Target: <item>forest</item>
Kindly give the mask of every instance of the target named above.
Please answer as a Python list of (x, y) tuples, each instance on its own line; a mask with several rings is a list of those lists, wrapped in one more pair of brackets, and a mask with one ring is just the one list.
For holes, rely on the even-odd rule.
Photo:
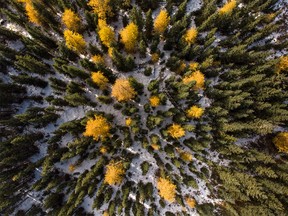
[(288, 0), (39, 0), (0, 0), (0, 215), (7, 216), (132, 216), (284, 216), (288, 214)]

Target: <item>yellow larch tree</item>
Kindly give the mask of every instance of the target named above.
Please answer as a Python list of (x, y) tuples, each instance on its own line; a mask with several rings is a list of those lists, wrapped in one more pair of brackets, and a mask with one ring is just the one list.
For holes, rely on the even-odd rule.
[(110, 48), (112, 43), (115, 42), (115, 33), (113, 29), (105, 22), (107, 21), (102, 20), (98, 20), (98, 25), (99, 29), (98, 33), (101, 41), (106, 47)]
[(107, 153), (108, 149), (107, 147), (103, 146), (101, 146), (99, 150), (101, 151), (99, 152), (103, 154)]
[(196, 204), (196, 203), (195, 199), (194, 199), (190, 197), (186, 197), (185, 202), (186, 200), (186, 202), (190, 208), (195, 208)]
[(104, 65), (105, 63), (104, 58), (100, 55), (95, 55), (91, 57), (92, 62), (96, 64), (100, 64)]
[(107, 210), (103, 212), (102, 216), (109, 216), (109, 214)]
[(132, 124), (132, 118), (128, 117), (125, 121), (126, 126), (130, 127)]
[(189, 69), (193, 71), (196, 71), (198, 69), (199, 65), (199, 63), (197, 62), (191, 62), (189, 65)]
[(195, 41), (197, 37), (198, 33), (197, 29), (193, 27), (188, 30), (187, 31), (184, 36), (184, 40), (189, 44), (193, 44)]
[(113, 185), (120, 184), (123, 180), (125, 172), (123, 165), (123, 164), (120, 160), (119, 162), (111, 161), (106, 167), (106, 171), (104, 179), (104, 182), (110, 185)]
[(204, 109), (200, 107), (193, 105), (195, 106), (190, 107), (187, 111), (187, 115), (189, 118), (193, 118), (198, 119), (203, 115), (204, 111)]
[(276, 73), (278, 73), (278, 74), (283, 71), (287, 71), (288, 69), (288, 56), (281, 56), (279, 59), (279, 61), (277, 65), (276, 66)]
[(182, 151), (180, 154), (181, 159), (187, 162), (191, 162), (193, 158), (192, 154), (186, 151)]
[(160, 98), (157, 96), (151, 96), (149, 100), (150, 101), (150, 105), (153, 107), (155, 107), (159, 106), (160, 102)]
[(78, 31), (81, 23), (79, 16), (70, 9), (65, 9), (63, 14), (62, 17), (62, 21), (68, 29), (72, 30), (73, 31)]
[(95, 14), (96, 13), (100, 19), (104, 19), (105, 20), (107, 16), (112, 16), (112, 9), (110, 5), (110, 0), (90, 0), (88, 3), (88, 5), (92, 7)]
[(25, 1), (27, 2), (25, 7), (26, 13), (30, 22), (37, 24), (37, 25), (41, 25), (40, 16), (39, 12), (33, 7), (32, 1)]
[(154, 150), (159, 150), (160, 149), (160, 145), (158, 144), (152, 143), (151, 146)]
[(170, 202), (173, 202), (175, 200), (176, 192), (176, 185), (175, 185), (169, 180), (165, 178), (160, 177), (157, 182), (157, 187), (159, 191), (159, 195), (164, 199)]
[(98, 86), (99, 86), (100, 89), (104, 89), (107, 85), (107, 83), (110, 81), (103, 75), (104, 74), (100, 71), (96, 72), (92, 72), (91, 74), (91, 77), (94, 83)]
[(220, 15), (231, 14), (231, 13), (236, 6), (237, 4), (236, 0), (229, 0), (231, 1), (227, 1), (227, 3), (225, 3), (223, 7), (219, 9), (219, 11)]
[(158, 53), (153, 53), (151, 56), (151, 61), (154, 63), (158, 62), (160, 58)]
[(274, 137), (273, 142), (275, 146), (276, 146), (279, 151), (279, 152), (283, 152), (288, 153), (288, 132), (281, 132), (279, 133)]
[(174, 138), (180, 138), (184, 136), (185, 135), (185, 131), (183, 127), (180, 126), (182, 125), (176, 124), (172, 124), (168, 129), (168, 131), (167, 131), (170, 136)]
[(170, 20), (170, 18), (167, 11), (162, 9), (157, 17), (155, 18), (154, 23), (154, 31), (158, 34), (163, 34), (167, 28), (169, 24)]
[(128, 79), (120, 78), (118, 79), (117, 79), (115, 83), (112, 87), (112, 96), (116, 98), (116, 100), (120, 102), (123, 101), (127, 101), (134, 98), (136, 96), (136, 92), (131, 85)]
[(124, 28), (120, 31), (121, 41), (124, 45), (126, 51), (129, 52), (133, 52), (135, 50), (138, 40), (138, 38), (139, 34), (137, 25), (132, 22), (132, 23), (129, 24)]
[(81, 52), (85, 51), (86, 43), (82, 35), (79, 34), (70, 30), (66, 29), (64, 32), (64, 37), (66, 42), (66, 46), (70, 49), (74, 51)]
[(182, 81), (183, 81), (184, 84), (188, 84), (193, 81), (196, 81), (196, 83), (194, 87), (195, 90), (203, 89), (204, 88), (205, 78), (203, 74), (198, 70), (189, 75), (184, 77)]
[(70, 164), (68, 168), (69, 172), (71, 172), (71, 173), (75, 171), (76, 167), (74, 164)]
[(99, 139), (103, 140), (111, 134), (109, 134), (111, 127), (106, 118), (100, 115), (95, 115), (95, 118), (89, 119), (86, 124), (86, 129), (84, 133), (82, 134), (85, 136), (92, 136), (94, 140), (98, 141)]

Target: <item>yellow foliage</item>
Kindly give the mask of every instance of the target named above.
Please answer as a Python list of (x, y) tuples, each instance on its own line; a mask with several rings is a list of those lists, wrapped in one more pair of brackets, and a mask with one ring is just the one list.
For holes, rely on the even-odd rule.
[(168, 129), (168, 134), (174, 138), (179, 138), (184, 136), (185, 135), (185, 131), (183, 127), (180, 127), (182, 126), (178, 124), (175, 124), (171, 125)]
[(88, 3), (88, 5), (92, 7), (95, 14), (96, 13), (100, 19), (106, 19), (107, 16), (111, 16), (113, 15), (111, 6), (109, 5), (110, 1), (111, 0), (90, 0)]
[(134, 51), (138, 41), (137, 42), (138, 36), (139, 34), (137, 25), (133, 23), (128, 24), (125, 28), (120, 31), (121, 41), (124, 44), (126, 51), (131, 52), (133, 52)]
[(69, 172), (74, 172), (74, 171), (76, 168), (74, 164), (70, 164), (68, 168)]
[(151, 147), (155, 150), (159, 150), (160, 148), (161, 147), (157, 144), (153, 143), (152, 145), (151, 143)]
[(23, 3), (31, 3), (33, 1), (31, 0), (17, 0), (18, 2)]
[(279, 152), (283, 152), (288, 153), (288, 132), (282, 132), (278, 133), (274, 138), (273, 141), (274, 145), (278, 148)]
[(127, 127), (131, 126), (132, 122), (132, 119), (130, 117), (126, 119), (125, 122), (126, 126), (129, 126)]
[(163, 34), (167, 28), (169, 24), (170, 18), (167, 11), (162, 9), (157, 17), (155, 18), (154, 23), (154, 29), (157, 34)]
[(134, 98), (136, 96), (136, 92), (135, 91), (128, 80), (123, 78), (118, 78), (115, 83), (112, 87), (112, 96), (116, 98), (116, 100), (120, 102), (123, 101), (127, 101)]
[(98, 33), (101, 41), (106, 47), (110, 48), (112, 43), (115, 42), (115, 34), (113, 29), (108, 25), (107, 25), (106, 21), (102, 20), (99, 20), (98, 23), (99, 28), (99, 32)]
[(12, 181), (17, 181), (18, 177), (19, 176), (15, 175), (12, 177)]
[(95, 55), (93, 56), (92, 56), (91, 60), (96, 64), (103, 64), (104, 66), (105, 62), (102, 56), (100, 55)]
[(193, 157), (191, 153), (183, 151), (183, 152), (180, 153), (180, 155), (181, 159), (187, 162), (188, 162), (192, 161)]
[(183, 78), (183, 82), (184, 84), (188, 84), (193, 81), (196, 81), (196, 83), (194, 87), (195, 90), (201, 89), (205, 88), (204, 87), (205, 78), (204, 75), (198, 70), (189, 75)]
[(109, 81), (103, 74), (103, 73), (99, 71), (97, 72), (92, 72), (91, 79), (92, 77), (93, 82), (99, 86), (101, 88), (99, 89), (104, 89)]
[(32, 4), (32, 1), (30, 2), (31, 1), (27, 1), (25, 8), (27, 16), (28, 16), (29, 21), (38, 25), (41, 25), (41, 22), (39, 18), (40, 16), (38, 12), (39, 11), (36, 11)]
[(120, 184), (122, 181), (125, 173), (124, 169), (123, 164), (122, 162), (118, 162), (116, 163), (113, 161), (112, 161), (107, 165), (106, 170), (106, 172), (104, 180), (104, 182), (109, 184), (110, 185)]
[(160, 98), (157, 96), (151, 96), (149, 100), (150, 101), (150, 105), (153, 107), (157, 107), (160, 103)]
[(80, 20), (79, 16), (70, 9), (65, 9), (65, 10), (62, 16), (62, 21), (66, 26), (69, 29), (74, 31), (78, 31), (78, 30), (80, 26)]
[(79, 34), (70, 30), (66, 29), (64, 32), (64, 37), (66, 42), (66, 46), (70, 49), (75, 51), (82, 52), (84, 51), (86, 44), (85, 40), (83, 39), (82, 35)]
[(107, 210), (103, 212), (102, 216), (109, 216), (109, 212), (108, 214)]
[(113, 55), (114, 48), (110, 47), (108, 49), (108, 54), (112, 59)]
[(190, 208), (195, 208), (196, 204), (196, 203), (195, 199), (191, 198), (192, 197), (187, 197), (186, 200), (187, 203)]
[(230, 0), (232, 1), (228, 1), (226, 4), (225, 3), (223, 7), (219, 9), (219, 13), (222, 15), (226, 14), (230, 14), (236, 6), (237, 4), (236, 0)]
[(85, 136), (92, 136), (97, 142), (101, 137), (101, 140), (103, 140), (110, 135), (109, 132), (111, 128), (110, 124), (108, 123), (106, 118), (102, 116), (98, 115), (95, 115), (95, 119), (89, 119), (87, 122), (86, 127), (86, 131), (82, 134)]
[(187, 110), (187, 116), (191, 118), (195, 118), (197, 119), (201, 117), (203, 115), (204, 111), (202, 108), (195, 106), (193, 106)]
[(160, 58), (158, 53), (154, 53), (151, 55), (151, 59), (153, 63), (155, 63), (159, 61), (159, 57)]
[(283, 71), (287, 71), (288, 69), (288, 56), (281, 56), (279, 59), (279, 61), (276, 67), (276, 73), (278, 73), (278, 74)]
[(199, 65), (200, 64), (196, 62), (192, 62), (189, 64), (189, 68), (193, 71), (196, 71), (198, 69)]
[(183, 60), (182, 62), (179, 67), (178, 67), (176, 72), (178, 73), (182, 73), (186, 68), (186, 64)]
[(193, 44), (195, 41), (197, 37), (198, 33), (197, 29), (192, 27), (191, 29), (190, 27), (189, 31), (188, 29), (184, 36), (185, 41), (189, 44)]
[(108, 150), (107, 147), (103, 146), (100, 147), (100, 152), (103, 154), (107, 153)]
[(162, 178), (160, 177), (157, 182), (157, 187), (159, 191), (159, 195), (166, 200), (170, 202), (173, 202), (175, 200), (176, 190), (176, 185), (175, 185), (170, 181), (168, 179)]

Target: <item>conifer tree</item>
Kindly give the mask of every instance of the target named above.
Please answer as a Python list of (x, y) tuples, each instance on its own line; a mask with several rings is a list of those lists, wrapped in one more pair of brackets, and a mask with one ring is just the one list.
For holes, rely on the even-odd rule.
[(139, 33), (138, 32), (138, 27), (133, 23), (129, 23), (125, 28), (120, 31), (121, 41), (124, 44), (126, 51), (131, 52), (133, 52), (135, 49), (138, 41), (138, 37)]
[(62, 21), (68, 29), (76, 32), (79, 30), (80, 24), (80, 20), (79, 16), (70, 9), (65, 9), (65, 10), (62, 16)]
[(26, 12), (30, 22), (34, 23), (38, 25), (41, 25), (41, 22), (39, 13), (33, 6), (32, 1), (30, 2), (29, 0), (26, 4), (25, 8), (26, 10)]
[(98, 141), (99, 139), (103, 140), (111, 134), (109, 134), (111, 127), (106, 118), (102, 116), (96, 114), (94, 119), (90, 119), (87, 121), (85, 133), (84, 131), (83, 135), (86, 136), (92, 136), (94, 140)]
[(173, 202), (175, 200), (176, 192), (176, 185), (175, 185), (169, 180), (165, 178), (160, 177), (157, 181), (157, 187), (159, 191), (159, 194), (161, 197), (169, 202)]
[(86, 43), (82, 35), (79, 34), (70, 30), (66, 29), (64, 32), (64, 37), (66, 42), (66, 46), (70, 49), (74, 51), (81, 52), (85, 51)]
[(106, 171), (105, 175), (104, 182), (110, 185), (112, 185), (121, 184), (121, 183), (123, 180), (125, 172), (123, 165), (123, 163), (121, 161), (117, 162), (111, 161), (106, 167)]
[(154, 23), (154, 31), (158, 34), (163, 34), (167, 28), (169, 24), (170, 18), (167, 11), (165, 10), (161, 10), (157, 17), (155, 18)]
[(101, 71), (97, 71), (99, 72), (92, 72), (91, 77), (94, 83), (95, 83), (101, 88), (99, 89), (104, 89), (107, 85), (109, 81), (103, 74)]
[(116, 100), (120, 102), (125, 101), (127, 101), (134, 98), (136, 96), (136, 92), (135, 91), (131, 86), (130, 82), (126, 79), (120, 78), (118, 79), (117, 79), (115, 83), (112, 87), (112, 96), (116, 98)]

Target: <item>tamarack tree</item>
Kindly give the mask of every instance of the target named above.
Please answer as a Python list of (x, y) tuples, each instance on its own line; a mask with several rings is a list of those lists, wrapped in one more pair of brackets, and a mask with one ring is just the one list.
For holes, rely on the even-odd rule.
[(106, 47), (110, 48), (111, 46), (115, 41), (115, 34), (112, 28), (107, 24), (105, 20), (98, 20), (98, 26), (99, 30), (98, 33), (101, 41)]
[(135, 50), (137, 42), (138, 36), (139, 34), (137, 25), (133, 23), (128, 24), (125, 28), (120, 31), (121, 41), (124, 45), (125, 46), (125, 50), (129, 52), (133, 52)]
[(288, 153), (288, 132), (281, 132), (279, 133), (274, 137), (273, 142), (275, 146), (276, 146), (279, 151), (279, 152), (283, 152)]
[(121, 78), (119, 79), (117, 79), (115, 83), (112, 87), (112, 96), (116, 98), (116, 100), (120, 102), (123, 101), (127, 101), (134, 98), (136, 95), (137, 94), (133, 87), (131, 85), (129, 81), (129, 80)]
[(86, 124), (86, 129), (84, 133), (82, 134), (85, 136), (92, 136), (94, 140), (98, 141), (99, 139), (103, 140), (110, 135), (109, 131), (110, 133), (111, 126), (108, 122), (106, 118), (100, 115), (95, 115), (95, 118), (93, 119), (89, 119)]
[(123, 165), (123, 163), (121, 161), (117, 162), (111, 161), (106, 167), (106, 171), (105, 175), (104, 182), (110, 185), (113, 185), (120, 184), (123, 180), (125, 172)]
[(185, 131), (183, 127), (180, 126), (182, 125), (176, 124), (172, 124), (168, 129), (168, 134), (172, 137), (178, 139), (176, 138), (180, 138), (184, 136), (185, 135)]
[(163, 34), (167, 28), (169, 24), (170, 20), (170, 18), (167, 11), (165, 10), (161, 10), (158, 16), (155, 18), (154, 23), (154, 31), (158, 34)]
[(197, 82), (196, 83), (194, 87), (192, 87), (196, 90), (203, 89), (204, 87), (205, 78), (203, 74), (198, 70), (199, 71), (196, 71), (187, 76), (184, 77), (182, 81), (183, 81), (184, 84), (188, 84), (193, 81)]
[(74, 31), (78, 31), (80, 26), (80, 20), (79, 16), (70, 9), (65, 9), (65, 10), (62, 16), (62, 21), (68, 29)]
[(160, 177), (157, 181), (157, 187), (159, 191), (159, 195), (164, 199), (170, 202), (173, 202), (175, 200), (176, 192), (176, 185), (173, 184), (170, 180)]
[(108, 17), (113, 15), (111, 6), (110, 5), (110, 0), (90, 0), (88, 3), (89, 6), (91, 6), (95, 14), (96, 13), (100, 19), (104, 19), (104, 20)]
[(74, 32), (70, 30), (66, 29), (64, 32), (64, 37), (66, 42), (66, 46), (70, 49), (74, 51), (81, 52), (85, 51), (86, 43), (84, 39), (83, 36), (78, 33)]
[(187, 111), (187, 116), (191, 118), (195, 118), (198, 119), (203, 115), (204, 111), (203, 109), (197, 106), (194, 106), (190, 107)]
[(107, 83), (110, 81), (103, 75), (104, 74), (100, 71), (96, 72), (92, 72), (92, 73), (91, 77), (94, 83), (100, 87), (100, 89), (104, 89), (107, 85)]

